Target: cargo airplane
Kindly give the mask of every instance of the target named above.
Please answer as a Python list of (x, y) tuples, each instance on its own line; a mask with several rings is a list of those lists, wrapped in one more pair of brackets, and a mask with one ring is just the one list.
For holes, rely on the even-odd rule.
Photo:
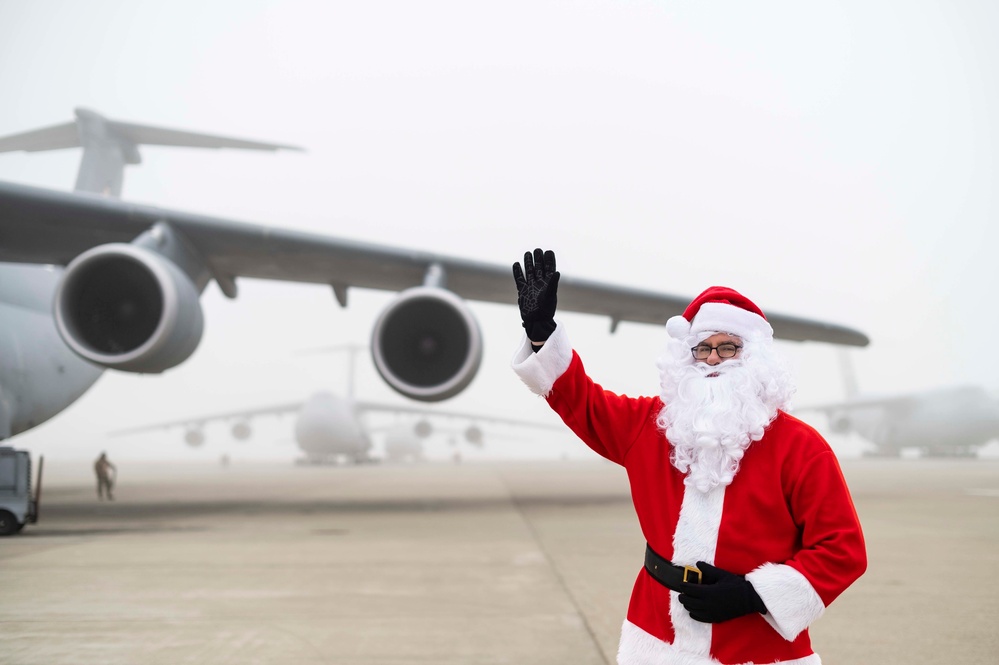
[(974, 457), (982, 446), (999, 439), (999, 398), (992, 396), (981, 386), (970, 385), (947, 387), (887, 395), (866, 395), (859, 392), (850, 359), (845, 350), (839, 351), (845, 385), (846, 398), (841, 401), (797, 407), (795, 413), (821, 412), (825, 415), (830, 431), (839, 434), (855, 433), (873, 446), (866, 454), (870, 456), (897, 457), (906, 449), (918, 449), (922, 455), (933, 457)]
[[(400, 248), (239, 222), (121, 201), (124, 166), (140, 163), (140, 145), (281, 150), (295, 147), (194, 133), (112, 120), (86, 109), (77, 109), (73, 122), (0, 138), (0, 152), (83, 148), (83, 156), (73, 193), (0, 181), (0, 391), (0, 440), (22, 433), (58, 414), (87, 390), (105, 369), (158, 374), (180, 364), (194, 352), (202, 336), (203, 318), (199, 296), (212, 280), (228, 298), (236, 298), (239, 277), (327, 284), (342, 308), (352, 287), (398, 292), (373, 323), (369, 347), (378, 373), (391, 388), (414, 401), (437, 402), (460, 394), (476, 376), (483, 350), (483, 336), (467, 300), (511, 304), (515, 301), (510, 264), (497, 265)], [(562, 276), (559, 309), (609, 317), (612, 333), (621, 321), (660, 325), (685, 307), (690, 298)], [(866, 346), (866, 335), (844, 326), (775, 313), (768, 316), (779, 339)]]

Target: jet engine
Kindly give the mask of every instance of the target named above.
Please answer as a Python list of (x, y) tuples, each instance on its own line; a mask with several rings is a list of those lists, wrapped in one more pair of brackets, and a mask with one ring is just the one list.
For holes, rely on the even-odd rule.
[(439, 401), (455, 396), (470, 384), (478, 370), (482, 355), (482, 335), (476, 320), (464, 301), (452, 292), (434, 286), (419, 286), (402, 291), (380, 315), (373, 329), (371, 346), (374, 363), (380, 375), (394, 390), (413, 399), (430, 402)]
[(232, 436), (237, 440), (242, 441), (249, 439), (252, 433), (252, 429), (249, 423), (243, 419), (233, 424), (231, 431)]
[(852, 423), (849, 417), (843, 414), (839, 414), (834, 417), (830, 418), (830, 427), (832, 431), (841, 434), (850, 432), (852, 428)]
[(466, 441), (471, 445), (478, 448), (482, 448), (484, 443), (484, 434), (482, 429), (475, 425), (471, 425), (465, 430), (464, 434)]
[(157, 373), (175, 366), (190, 356), (199, 344), (203, 329), (203, 318), (197, 289), (188, 276), (175, 264), (161, 255), (137, 245), (113, 243), (99, 246), (81, 254), (68, 265), (54, 297), (54, 315), (58, 332), (67, 345), (79, 356), (97, 365), (130, 372)]
[(202, 430), (196, 427), (192, 427), (187, 430), (184, 435), (184, 442), (191, 447), (196, 448), (202, 446), (205, 441), (205, 436)]
[(419, 438), (422, 439), (428, 438), (433, 431), (431, 423), (425, 419), (422, 419), (416, 423), (413, 428), (413, 434)]

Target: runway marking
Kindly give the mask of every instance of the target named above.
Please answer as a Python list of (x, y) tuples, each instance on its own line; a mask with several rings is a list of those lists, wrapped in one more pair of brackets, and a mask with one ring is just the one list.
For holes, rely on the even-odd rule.
[(999, 488), (975, 488), (966, 490), (966, 494), (973, 496), (994, 497), (999, 498)]

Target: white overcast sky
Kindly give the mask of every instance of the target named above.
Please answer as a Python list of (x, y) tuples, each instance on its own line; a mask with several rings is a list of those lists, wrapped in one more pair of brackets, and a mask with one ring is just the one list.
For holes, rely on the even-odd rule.
[[(968, 383), (999, 389), (996, 345), (999, 154), (999, 5), (988, 1), (834, 2), (549, 1), (299, 2), (0, 1), (0, 136), (68, 121), (75, 107), (89, 107), (113, 119), (299, 145), (307, 152), (276, 154), (145, 147), (142, 166), (127, 170), (124, 198), (165, 207), (508, 264), (536, 245), (556, 250), (562, 273), (692, 296), (711, 284), (732, 285), (767, 310), (835, 321), (866, 331), (873, 343), (850, 353), (863, 391), (885, 393)], [(212, 284), (202, 297), (207, 327), (200, 348), (187, 363), (158, 377), (108, 373), (73, 407), (16, 441), (52, 453), (176, 456), (238, 451), (224, 430), (210, 431), (206, 449), (189, 452), (177, 432), (108, 439), (110, 429), (226, 409), (302, 398), (320, 388), (343, 392), (344, 360), (297, 351), (342, 342), (366, 342), (372, 322), (391, 294), (354, 290), (344, 311), (326, 287), (242, 281), (238, 300), (228, 302)], [(601, 318), (564, 315), (571, 336), (596, 380), (619, 392), (648, 394), (658, 389), (653, 363), (665, 338), (661, 328), (624, 323), (613, 337)], [(520, 384), (507, 365), (520, 328), (514, 307), (473, 304), (486, 336), (486, 354), (478, 379), (447, 407), (549, 419), (546, 408)], [(798, 404), (839, 399), (844, 392), (835, 350), (829, 346), (784, 344), (799, 374)], [(67, 190), (74, 184), (79, 151), (0, 154), (0, 179)], [(292, 456), (289, 420), (269, 426), (247, 449)], [(396, 400), (366, 360), (359, 373), (360, 397)]]

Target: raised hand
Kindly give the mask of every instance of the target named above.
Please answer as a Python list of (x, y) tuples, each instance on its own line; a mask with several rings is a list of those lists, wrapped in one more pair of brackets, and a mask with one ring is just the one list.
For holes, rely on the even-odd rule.
[(528, 337), (533, 342), (545, 342), (555, 329), (554, 317), (557, 301), (557, 290), (560, 274), (556, 269), (555, 255), (553, 251), (536, 248), (533, 253), (525, 252), (523, 269), (519, 263), (513, 263), (513, 274), (518, 292), (518, 303), (524, 327)]

